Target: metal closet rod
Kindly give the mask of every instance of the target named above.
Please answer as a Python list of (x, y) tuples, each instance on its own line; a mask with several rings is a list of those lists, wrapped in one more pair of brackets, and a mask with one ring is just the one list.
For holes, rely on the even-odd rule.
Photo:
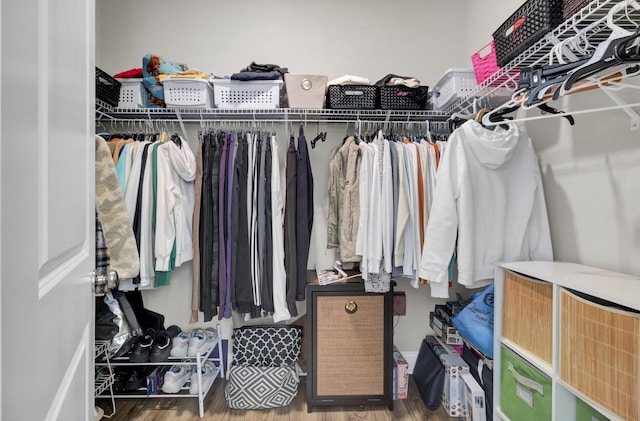
[[(431, 122), (444, 122), (447, 118), (425, 118), (427, 119), (389, 120), (368, 120), (348, 119), (336, 120), (328, 119), (324, 120), (312, 119), (214, 119), (205, 120), (195, 119), (182, 119), (182, 123), (195, 123), (203, 125), (223, 125), (226, 123), (248, 125), (259, 125), (260, 123), (281, 124), (297, 123), (308, 124), (316, 124), (314, 123), (329, 124), (337, 123), (344, 124), (417, 124)], [(179, 124), (181, 120), (175, 119), (119, 119), (115, 118), (113, 119), (99, 120), (105, 123), (114, 123), (127, 124), (131, 123), (140, 124)]]

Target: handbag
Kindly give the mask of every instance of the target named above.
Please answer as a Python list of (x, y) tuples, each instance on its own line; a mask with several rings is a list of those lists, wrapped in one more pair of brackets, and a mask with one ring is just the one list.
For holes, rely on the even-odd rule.
[(451, 319), (461, 336), (467, 340), (482, 353), (490, 358), (493, 358), (494, 307), (494, 284), (490, 284), (480, 292), (474, 295), (472, 301)]
[(429, 410), (434, 411), (440, 407), (444, 388), (445, 374), (444, 368), (439, 358), (431, 348), (427, 339), (423, 339), (413, 371), (414, 379), (418, 390), (424, 404)]

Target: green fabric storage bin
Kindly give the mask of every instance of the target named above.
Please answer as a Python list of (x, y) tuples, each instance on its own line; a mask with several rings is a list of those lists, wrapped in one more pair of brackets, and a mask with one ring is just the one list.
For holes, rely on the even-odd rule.
[(514, 353), (503, 346), (501, 350), (500, 385), (500, 410), (513, 421), (539, 421), (552, 420), (552, 390), (551, 379)]
[(609, 419), (593, 408), (588, 404), (580, 399), (581, 398), (576, 397), (576, 421), (610, 421)]

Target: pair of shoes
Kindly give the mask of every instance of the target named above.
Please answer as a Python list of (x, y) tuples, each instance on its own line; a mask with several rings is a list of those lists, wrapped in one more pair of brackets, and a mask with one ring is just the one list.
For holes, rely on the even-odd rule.
[(133, 367), (127, 366), (117, 367), (114, 373), (115, 378), (113, 387), (115, 391), (123, 392), (132, 391), (146, 387), (147, 379), (153, 368), (140, 366)]
[(171, 339), (169, 335), (166, 331), (160, 331), (156, 334), (149, 356), (149, 361), (154, 362), (166, 361), (170, 357), (171, 343)]
[(151, 350), (150, 357), (150, 362), (159, 362), (169, 360), (171, 348), (173, 338), (181, 333), (181, 329), (175, 325), (171, 325), (166, 330), (158, 332)]
[(182, 365), (173, 365), (164, 375), (163, 383), (162, 387), (162, 391), (166, 393), (175, 393), (179, 392), (189, 379), (191, 375), (192, 371), (190, 366)]
[(213, 328), (209, 328), (205, 329), (197, 328), (190, 332), (180, 332), (172, 341), (172, 347), (170, 353), (171, 356), (176, 357), (193, 357), (197, 354), (205, 354), (213, 345), (217, 337), (217, 331)]
[(189, 343), (188, 349), (187, 356), (194, 357), (198, 354), (206, 354), (213, 346), (215, 342), (217, 337), (217, 333), (215, 329), (210, 327), (205, 329), (195, 329), (192, 333)]
[(172, 346), (170, 352), (170, 356), (175, 357), (185, 357), (187, 356), (189, 341), (191, 337), (191, 332), (181, 332), (172, 339)]
[[(201, 367), (201, 372), (202, 390), (204, 394), (211, 386), (214, 381), (215, 377), (215, 372), (216, 368), (211, 361), (205, 361)], [(198, 395), (200, 391), (198, 384), (197, 368), (194, 368), (194, 371), (191, 376), (190, 383), (190, 395)]]
[(150, 374), (153, 369), (150, 367), (135, 367), (128, 378), (124, 386), (124, 391), (134, 391), (138, 389), (146, 387), (147, 383), (147, 378)]
[(158, 362), (165, 361), (169, 358), (171, 349), (172, 339), (182, 331), (178, 326), (173, 325), (165, 330), (161, 330), (157, 331), (151, 328), (147, 329), (144, 336), (134, 345), (130, 358), (130, 362), (142, 363), (149, 362)]
[(155, 329), (149, 328), (145, 333), (133, 347), (130, 357), (130, 362), (141, 363), (148, 362), (150, 357), (152, 347), (154, 343), (157, 331)]

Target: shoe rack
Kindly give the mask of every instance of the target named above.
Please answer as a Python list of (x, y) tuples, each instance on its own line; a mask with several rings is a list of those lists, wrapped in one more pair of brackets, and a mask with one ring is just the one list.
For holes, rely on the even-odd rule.
[(102, 395), (111, 399), (112, 409), (111, 414), (101, 416), (105, 418), (109, 418), (116, 414), (116, 408), (113, 387), (115, 378), (108, 351), (110, 346), (110, 341), (106, 340), (95, 340), (95, 359), (102, 361), (102, 365), (95, 370), (95, 391), (94, 395), (96, 398)]
[[(161, 390), (161, 384), (158, 383), (155, 391), (146, 386), (125, 392), (111, 392), (111, 396), (104, 390), (95, 397), (102, 399), (150, 398), (154, 399), (169, 398), (194, 398), (199, 400), (199, 417), (204, 417), (204, 407), (203, 402), (207, 394), (218, 378), (224, 378), (225, 374), (222, 354), (221, 329), (219, 324), (215, 326), (216, 338), (214, 344), (208, 349), (198, 354), (194, 357), (169, 357), (166, 361), (154, 362), (131, 362), (128, 356), (117, 357), (106, 361), (96, 360), (96, 371), (106, 367), (157, 367), (159, 372), (165, 371), (174, 365), (185, 365), (196, 370), (199, 385), (197, 394), (190, 394), (190, 379), (186, 382), (178, 393), (166, 393)], [(202, 366), (208, 360), (214, 364), (214, 380), (205, 391), (202, 387), (204, 380), (201, 375)], [(110, 390), (113, 391), (113, 382)]]

